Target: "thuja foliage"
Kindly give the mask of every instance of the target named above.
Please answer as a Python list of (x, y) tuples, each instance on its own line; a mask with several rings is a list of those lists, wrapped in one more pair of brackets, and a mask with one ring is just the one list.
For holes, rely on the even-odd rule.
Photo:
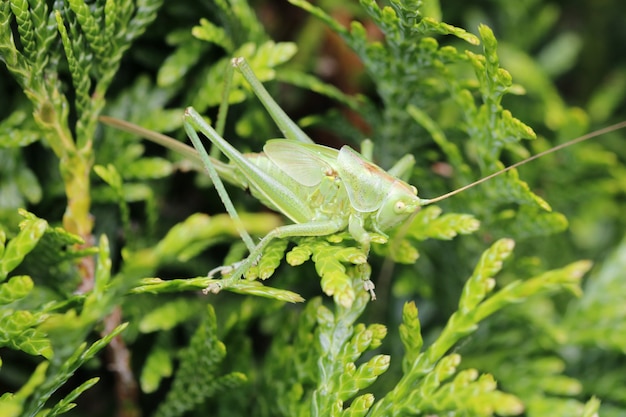
[[(565, 416), (622, 415), (626, 410), (621, 275), (625, 246), (618, 234), (625, 173), (618, 150), (593, 144), (549, 158), (547, 164), (561, 163), (562, 175), (539, 168), (514, 171), (435, 206), (426, 207), (389, 236), (373, 235), (373, 249), (366, 254), (348, 233), (276, 240), (231, 292), (203, 295), (209, 269), (239, 261), (247, 254), (233, 221), (225, 214), (201, 167), (179, 155), (146, 145), (130, 134), (98, 126), (98, 117), (105, 113), (181, 138), (182, 108), (191, 105), (214, 120), (216, 129), (243, 152), (259, 152), (265, 140), (280, 135), (242, 77), (236, 76), (228, 86), (224, 75), (232, 57), (242, 55), (280, 103), (306, 128), (330, 142), (329, 131), (387, 169), (399, 160), (414, 167), (404, 179), (419, 188), (421, 196), (430, 198), (490, 173), (528, 154), (523, 142), (530, 138), (538, 150), (550, 146), (540, 133), (563, 140), (586, 130), (590, 121), (607, 122), (625, 96), (623, 83), (601, 85), (585, 109), (571, 108), (559, 96), (553, 78), (574, 64), (580, 37), (569, 32), (553, 40), (561, 54), (530, 55), (556, 20), (555, 9), (532, 2), (498, 2), (497, 9), (449, 11), (430, 1), (309, 2), (293, 0), (274, 16), (278, 22), (288, 14), (301, 26), (273, 41), (271, 7), (264, 3), (256, 9), (243, 0), (204, 2), (81, 0), (53, 1), (10, 0), (0, 4), (0, 56), (13, 83), (0, 82), (11, 104), (2, 104), (0, 131), (0, 347), (0, 416), (108, 415), (133, 416), (234, 415), (284, 416), (495, 415)], [(246, 230), (254, 237), (263, 236), (286, 221), (240, 190), (228, 188)], [(349, 48), (364, 67), (358, 94), (347, 94), (313, 74), (343, 57)], [(584, 192), (593, 193), (568, 235), (559, 235)], [(582, 247), (592, 253), (613, 252), (580, 284), (593, 263), (581, 259)], [(466, 27), (446, 23), (444, 16), (461, 14)], [(364, 286), (370, 279), (376, 284), (376, 302)], [(332, 45), (344, 47), (333, 57)], [(591, 220), (605, 215), (600, 226)], [(565, 213), (553, 212), (548, 201)]]

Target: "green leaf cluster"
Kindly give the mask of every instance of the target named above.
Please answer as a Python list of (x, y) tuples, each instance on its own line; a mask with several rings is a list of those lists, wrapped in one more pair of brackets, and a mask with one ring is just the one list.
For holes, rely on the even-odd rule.
[[(208, 310), (203, 321), (198, 327), (191, 339), (190, 344), (184, 351), (180, 352), (181, 361), (171, 388), (166, 398), (160, 405), (155, 415), (160, 417), (177, 416), (194, 409), (208, 398), (212, 397), (225, 390), (231, 390), (246, 382), (245, 374), (235, 372), (219, 376), (215, 375), (219, 365), (226, 355), (226, 346), (216, 338), (216, 322), (215, 313), (209, 305)], [(143, 373), (155, 373), (154, 369), (147, 368), (149, 365), (162, 368), (163, 363), (150, 358)]]
[[(0, 318), (1, 325), (0, 346), (29, 355), (41, 358), (28, 380), (16, 393), (6, 392), (0, 397), (0, 409), (5, 416), (36, 415), (54, 416), (66, 413), (76, 406), (74, 402), (79, 395), (94, 385), (100, 378), (91, 378), (81, 383), (63, 397), (50, 400), (68, 381), (78, 369), (94, 358), (111, 340), (122, 332), (126, 325), (119, 325), (99, 339), (89, 344), (84, 341), (84, 337), (93, 327), (97, 319), (112, 307), (111, 297), (117, 293), (116, 288), (107, 287), (110, 276), (110, 263), (107, 240), (103, 239), (99, 247), (76, 252), (66, 249), (68, 245), (81, 240), (77, 236), (71, 235), (59, 228), (51, 228), (46, 221), (26, 212), (22, 212), (23, 219), (18, 233), (9, 240), (4, 232), (0, 232), (0, 303), (2, 307)], [(83, 257), (88, 254), (98, 254), (95, 287), (88, 296), (75, 296), (65, 300), (48, 295), (35, 285), (35, 280), (29, 275), (12, 274), (32, 256), (47, 265), (55, 265), (77, 258)], [(71, 305), (81, 303), (82, 309), (79, 314)], [(15, 360), (16, 356), (5, 351), (5, 355)]]

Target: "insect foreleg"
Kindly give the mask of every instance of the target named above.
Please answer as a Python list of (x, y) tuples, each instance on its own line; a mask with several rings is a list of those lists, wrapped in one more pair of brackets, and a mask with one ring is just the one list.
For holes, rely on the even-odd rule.
[(373, 144), (372, 140), (368, 139), (364, 139), (361, 143), (360, 150), (361, 155), (367, 160), (371, 162), (373, 161), (374, 144)]
[(262, 254), (265, 249), (272, 240), (278, 238), (313, 236), (323, 236), (332, 234), (338, 232), (346, 227), (345, 220), (340, 219), (328, 220), (311, 222), (299, 224), (292, 224), (278, 227), (270, 232), (259, 242), (246, 259), (239, 263), (235, 264), (232, 274), (216, 283), (210, 285), (203, 291), (206, 293), (210, 292), (217, 293), (222, 289), (227, 288), (235, 283), (244, 275), (247, 270), (255, 264)]
[(410, 176), (413, 168), (415, 164), (415, 159), (413, 155), (407, 154), (395, 163), (387, 172), (394, 177), (399, 178), (406, 181)]
[[(392, 166), (387, 172), (391, 175), (406, 181), (410, 176), (412, 170), (415, 164), (415, 159), (412, 154), (405, 155)], [(373, 142), (369, 139), (364, 139), (361, 143), (360, 153), (363, 158), (371, 162), (374, 162), (373, 153), (374, 155), (374, 147)]]
[(369, 254), (372, 238), (371, 234), (366, 230), (363, 217), (356, 213), (352, 213), (349, 217), (348, 226), (348, 230), (351, 236), (358, 242), (359, 242), (363, 251), (366, 255)]

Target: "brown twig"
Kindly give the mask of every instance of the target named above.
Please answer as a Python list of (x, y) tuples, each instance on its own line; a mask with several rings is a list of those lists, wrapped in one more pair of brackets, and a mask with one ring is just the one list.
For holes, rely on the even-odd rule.
[[(108, 369), (115, 374), (115, 389), (117, 401), (117, 406), (116, 417), (141, 417), (141, 412), (138, 406), (138, 388), (136, 379), (130, 365), (130, 353), (120, 334), (112, 339), (110, 343), (107, 347), (108, 364)], [(121, 323), (122, 317), (122, 310), (120, 306), (116, 306), (112, 312), (105, 319), (104, 323), (105, 325), (104, 334), (108, 334), (116, 328)]]

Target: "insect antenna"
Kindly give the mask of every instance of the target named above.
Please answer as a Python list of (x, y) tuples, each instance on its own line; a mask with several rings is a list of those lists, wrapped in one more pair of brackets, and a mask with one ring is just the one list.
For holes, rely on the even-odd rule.
[(476, 181), (461, 187), (455, 190), (431, 199), (421, 199), (422, 205), (426, 205), (438, 202), (446, 199), (487, 181), (506, 172), (539, 158), (562, 149), (595, 137), (621, 129), (626, 127), (626, 121), (622, 121), (579, 137), (541, 152), (526, 159), (513, 164), (501, 170), (486, 176)]

